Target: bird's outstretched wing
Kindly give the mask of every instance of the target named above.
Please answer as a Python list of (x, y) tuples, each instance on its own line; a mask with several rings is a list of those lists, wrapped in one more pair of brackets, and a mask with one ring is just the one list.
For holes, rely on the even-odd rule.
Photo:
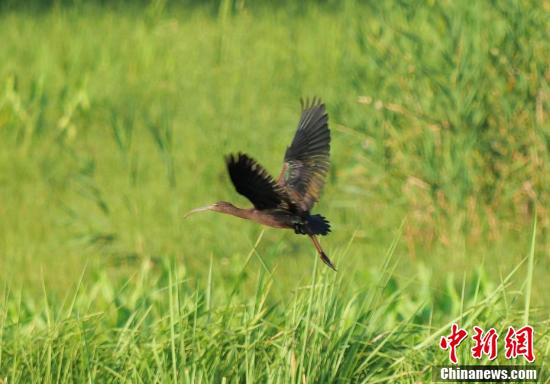
[(285, 189), (293, 203), (297, 205), (304, 212), (309, 211), (319, 198), (329, 169), (330, 133), (328, 126), (328, 116), (321, 100), (315, 99), (309, 101), (301, 101), (302, 111), (297, 131), (291, 144), (286, 150), (283, 169), (276, 183)]
[(251, 201), (255, 208), (260, 210), (264, 209), (281, 208), (287, 205), (284, 191), (274, 180), (262, 166), (250, 157), (242, 153), (237, 153), (239, 154), (226, 156), (226, 163), (228, 172), (233, 183), (238, 193), (244, 196)]

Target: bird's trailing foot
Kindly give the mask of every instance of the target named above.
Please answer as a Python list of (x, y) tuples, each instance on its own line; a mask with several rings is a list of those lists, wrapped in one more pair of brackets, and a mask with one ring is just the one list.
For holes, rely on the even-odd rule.
[(324, 263), (333, 270), (337, 271), (334, 265), (327, 255), (326, 255), (322, 249), (320, 244), (317, 239), (314, 235), (309, 235), (309, 236), (313, 243), (319, 255), (319, 256)]
[(332, 269), (332, 270), (337, 271), (337, 270), (330, 259), (329, 258), (324, 252), (320, 252), (319, 255), (321, 259), (326, 265)]

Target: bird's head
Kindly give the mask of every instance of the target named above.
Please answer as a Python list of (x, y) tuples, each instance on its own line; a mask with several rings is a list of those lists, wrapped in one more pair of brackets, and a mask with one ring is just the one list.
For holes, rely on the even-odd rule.
[(233, 204), (224, 201), (220, 201), (213, 204), (206, 206), (197, 208), (192, 210), (185, 215), (184, 218), (186, 218), (190, 215), (194, 213), (206, 211), (210, 211), (225, 212), (234, 208)]

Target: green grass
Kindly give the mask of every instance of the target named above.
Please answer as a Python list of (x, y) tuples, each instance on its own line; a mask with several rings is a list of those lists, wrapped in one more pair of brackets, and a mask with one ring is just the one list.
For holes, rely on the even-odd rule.
[[(373, 382), (429, 382), (431, 365), (446, 362), (446, 354), (437, 347), (439, 336), (449, 331), (452, 320), (467, 328), (477, 325), (501, 331), (530, 322), (535, 328), (536, 363), (548, 374), (549, 215), (548, 118), (549, 89), (547, 4), (527, 1), (476, 2), (292, 3), (280, 6), (226, 1), (217, 4), (181, 6), (155, 1), (143, 6), (58, 5), (31, 10), (0, 5), (0, 293), (0, 377), (12, 382)], [(248, 202), (235, 193), (225, 172), (222, 155), (239, 149), (251, 154), (276, 175), (297, 123), (300, 97), (318, 95), (327, 103), (332, 131), (332, 169), (317, 211), (330, 218), (334, 231), (321, 241), (339, 269), (335, 274), (319, 262), (309, 241), (288, 231), (264, 230), (253, 223), (209, 213), (181, 220), (188, 209), (225, 199), (244, 207)], [(458, 358), (473, 363), (465, 346)]]

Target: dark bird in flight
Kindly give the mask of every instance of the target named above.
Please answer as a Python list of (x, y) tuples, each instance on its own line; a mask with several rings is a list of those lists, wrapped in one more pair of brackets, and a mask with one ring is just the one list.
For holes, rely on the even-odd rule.
[(283, 167), (276, 181), (259, 163), (244, 153), (233, 154), (226, 156), (225, 161), (230, 178), (238, 193), (246, 197), (253, 204), (253, 208), (239, 208), (228, 202), (223, 201), (204, 207), (195, 209), (187, 214), (208, 210), (224, 213), (272, 227), (293, 229), (295, 233), (309, 236), (313, 243), (322, 261), (332, 269), (336, 270), (332, 262), (324, 252), (316, 236), (330, 233), (330, 224), (326, 218), (318, 214), (311, 214), (312, 207), (319, 199), (329, 168), (330, 134), (325, 106), (319, 99), (301, 101), (302, 112), (296, 133), (290, 146), (286, 149)]

